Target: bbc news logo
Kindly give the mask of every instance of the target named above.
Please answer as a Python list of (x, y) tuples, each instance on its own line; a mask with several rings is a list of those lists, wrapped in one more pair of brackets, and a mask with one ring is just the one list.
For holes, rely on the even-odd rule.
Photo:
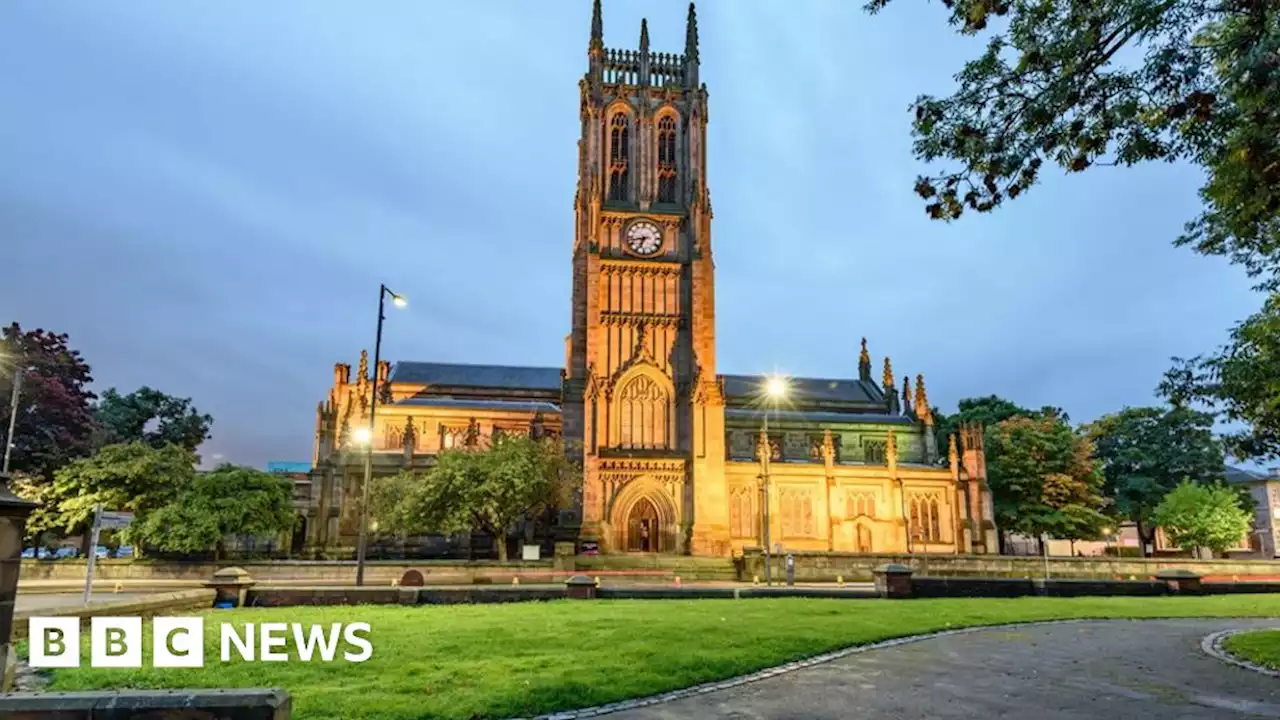
[[(373, 648), (368, 636), (371, 627), (366, 623), (359, 622), (350, 624), (306, 625), (295, 623), (219, 623), (219, 654), (221, 663), (231, 662), (234, 657), (251, 662), (285, 662), (291, 660), (290, 647), (301, 662), (365, 662), (372, 656)], [(92, 617), (90, 621), (89, 643), (91, 668), (141, 668), (143, 664), (144, 631), (142, 617)], [(154, 617), (151, 622), (151, 666), (158, 668), (196, 668), (205, 665), (204, 617)], [(29, 665), (34, 668), (68, 668), (81, 666), (81, 630), (79, 617), (32, 617), (29, 621)]]

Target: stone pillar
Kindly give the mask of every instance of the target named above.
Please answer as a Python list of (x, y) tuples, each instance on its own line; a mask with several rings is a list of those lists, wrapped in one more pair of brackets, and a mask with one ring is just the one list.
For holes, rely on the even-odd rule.
[(18, 581), (21, 568), (21, 557), (26, 519), (37, 505), (12, 494), (8, 488), (7, 475), (0, 474), (0, 691), (10, 690), (16, 665), (16, 653), (11, 643), (14, 610)]
[(216, 590), (215, 603), (230, 602), (234, 608), (244, 606), (248, 590), (256, 583), (247, 571), (238, 567), (226, 567), (215, 572), (211, 581), (205, 583), (205, 587)]
[(574, 542), (556, 542), (554, 547), (553, 570), (561, 572), (571, 572), (576, 570), (576, 555)]
[(909, 566), (898, 564), (886, 564), (876, 567), (873, 571), (874, 583), (878, 597), (892, 599), (903, 599), (913, 597), (911, 578), (914, 571)]
[(595, 599), (597, 596), (597, 587), (594, 580), (588, 577), (580, 575), (577, 575), (570, 578), (566, 581), (566, 596), (571, 599)]

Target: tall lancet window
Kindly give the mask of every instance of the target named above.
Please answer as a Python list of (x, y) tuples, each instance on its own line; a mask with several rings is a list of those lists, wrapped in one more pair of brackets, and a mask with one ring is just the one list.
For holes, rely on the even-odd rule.
[(611, 119), (610, 138), (609, 200), (618, 201), (626, 201), (628, 194), (629, 136), (629, 116), (625, 113), (619, 112)]
[(619, 446), (628, 449), (658, 449), (667, 447), (668, 415), (668, 398), (666, 392), (653, 379), (639, 374), (626, 384), (619, 395)]
[(670, 114), (660, 120), (658, 128), (658, 203), (676, 203), (676, 182), (677, 178), (676, 161), (676, 121)]

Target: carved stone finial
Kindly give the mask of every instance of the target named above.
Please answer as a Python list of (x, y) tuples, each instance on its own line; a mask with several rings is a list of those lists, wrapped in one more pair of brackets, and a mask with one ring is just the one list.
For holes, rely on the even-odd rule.
[(953, 433), (948, 436), (949, 441), (948, 456), (949, 463), (953, 479), (958, 479), (958, 470), (959, 458), (957, 446), (957, 435)]
[(362, 350), (361, 353), (357, 373), (357, 382), (365, 382), (369, 380), (369, 367), (367, 350)]
[(886, 393), (892, 392), (896, 391), (895, 380), (890, 359), (887, 355), (884, 359), (882, 380), (884, 389)]
[(823, 434), (822, 449), (824, 460), (829, 461), (834, 461), (834, 443), (832, 434), (830, 429), (825, 429)]
[(896, 442), (896, 438), (892, 430), (887, 433), (886, 443), (886, 447), (885, 451), (886, 463), (892, 470), (896, 469), (898, 458), (898, 450)]
[(865, 336), (861, 341), (861, 348), (859, 360), (859, 379), (864, 382), (869, 382), (871, 379), (871, 362)]
[(914, 409), (918, 417), (927, 424), (933, 424), (933, 417), (931, 408), (928, 401), (923, 375), (918, 373), (916, 383)]
[(480, 435), (480, 427), (477, 419), (473, 417), (469, 422), (466, 430), (464, 442), (465, 446), (473, 449), (479, 445)]
[(902, 397), (902, 407), (903, 415), (911, 416), (912, 412), (912, 395), (909, 375), (904, 378)]
[(692, 1), (689, 6), (686, 29), (686, 39), (685, 56), (688, 61), (696, 63), (699, 58), (697, 21), (695, 4)]
[(589, 47), (589, 51), (601, 51), (604, 49), (603, 40), (602, 15), (601, 0), (594, 0), (592, 9), (591, 32)]

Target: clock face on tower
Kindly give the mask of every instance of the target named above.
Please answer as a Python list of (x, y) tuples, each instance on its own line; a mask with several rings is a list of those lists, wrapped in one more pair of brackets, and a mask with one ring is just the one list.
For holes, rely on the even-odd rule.
[(626, 241), (629, 248), (634, 252), (640, 255), (651, 255), (657, 252), (662, 246), (662, 234), (659, 228), (654, 223), (646, 221), (640, 221), (629, 226), (626, 232)]

